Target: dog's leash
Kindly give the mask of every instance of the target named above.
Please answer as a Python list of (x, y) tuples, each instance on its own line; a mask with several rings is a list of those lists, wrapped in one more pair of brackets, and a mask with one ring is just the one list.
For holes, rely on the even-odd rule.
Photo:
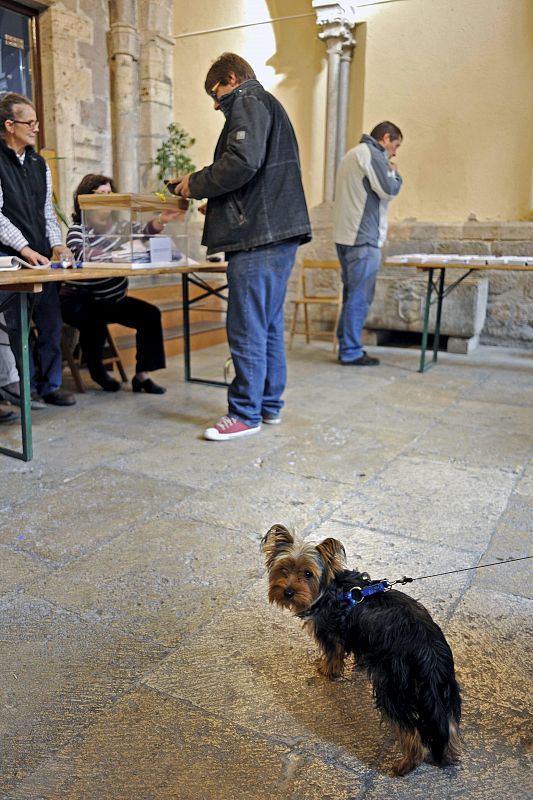
[[(392, 582), (387, 580), (378, 581), (366, 587), (355, 586), (343, 594), (343, 598), (352, 607), (359, 604), (367, 597), (379, 593), (388, 591), (398, 584), (404, 585), (415, 581), (455, 574), (467, 571), (476, 570), (482, 568), (496, 566), (533, 558), (533, 556), (525, 556), (487, 564), (424, 576), (419, 576), (414, 578), (405, 576)], [(358, 600), (353, 597), (353, 592), (359, 592)]]

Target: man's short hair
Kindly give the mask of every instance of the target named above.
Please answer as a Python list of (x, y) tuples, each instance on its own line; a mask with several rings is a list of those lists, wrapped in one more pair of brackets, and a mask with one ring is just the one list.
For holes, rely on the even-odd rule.
[(237, 54), (229, 52), (225, 52), (213, 63), (208, 72), (205, 81), (204, 86), (206, 93), (210, 94), (214, 86), (218, 83), (225, 86), (229, 83), (230, 73), (234, 73), (240, 83), (252, 79), (256, 79), (255, 73), (250, 64)]
[(0, 95), (0, 136), (5, 136), (6, 131), (5, 126), (5, 122), (9, 120), (13, 120), (14, 114), (13, 109), (15, 105), (27, 105), (34, 109), (35, 107), (31, 100), (27, 96), (12, 92), (5, 92)]
[(399, 127), (389, 121), (383, 121), (375, 126), (369, 134), (378, 142), (388, 133), (392, 141), (399, 139), (403, 139), (403, 134)]

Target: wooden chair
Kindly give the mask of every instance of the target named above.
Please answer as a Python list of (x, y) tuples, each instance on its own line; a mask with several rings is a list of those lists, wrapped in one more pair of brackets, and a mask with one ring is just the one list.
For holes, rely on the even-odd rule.
[[(298, 281), (297, 298), (291, 301), (294, 305), (294, 309), (289, 340), (289, 349), (291, 348), (297, 325), (299, 308), (303, 305), (304, 313), (304, 333), (306, 337), (306, 342), (309, 343), (311, 338), (322, 338), (331, 339), (334, 351), (336, 347), (336, 330), (342, 306), (342, 286), (340, 278), (340, 263), (335, 260), (311, 260), (307, 259), (301, 263)], [(313, 322), (307, 306), (316, 307), (324, 305), (336, 306), (336, 314), (332, 332), (313, 327)], [(329, 271), (327, 285), (325, 291), (320, 291), (320, 271)], [(332, 293), (331, 284), (337, 284), (336, 292)], [(331, 271), (335, 271), (337, 275), (333, 276)]]
[[(79, 342), (79, 331), (75, 328), (67, 324), (63, 324), (62, 339), (62, 347), (63, 357), (69, 367), (78, 392), (85, 393), (85, 389), (80, 370), (84, 366), (83, 354)], [(114, 368), (116, 367), (121, 377), (122, 382), (127, 382), (128, 378), (123, 366), (119, 350), (113, 337), (108, 328), (103, 361), (104, 366)]]

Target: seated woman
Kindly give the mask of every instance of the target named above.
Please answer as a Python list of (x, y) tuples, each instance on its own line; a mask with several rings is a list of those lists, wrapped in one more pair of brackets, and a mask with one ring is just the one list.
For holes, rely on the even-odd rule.
[[(136, 330), (136, 373), (132, 380), (132, 390), (137, 393), (142, 391), (152, 394), (162, 394), (167, 390), (153, 382), (147, 373), (165, 367), (165, 355), (160, 311), (155, 305), (127, 295), (128, 281), (126, 277), (111, 277), (99, 279), (73, 281), (63, 284), (60, 295), (63, 320), (80, 331), (80, 345), (92, 379), (106, 391), (118, 391), (122, 385), (110, 376), (103, 364), (103, 353), (106, 339), (108, 323), (118, 323)], [(90, 244), (84, 256), (88, 260), (106, 260), (106, 256), (119, 246), (125, 235), (120, 223), (114, 220), (112, 214), (105, 210), (91, 212), (91, 229), (85, 228), (86, 239)], [(81, 181), (74, 194), (73, 224), (68, 231), (67, 244), (76, 259), (81, 259), (83, 254), (83, 240), (80, 207), (78, 197), (84, 194), (110, 194), (116, 191), (113, 179), (104, 175), (88, 174)], [(167, 223), (183, 213), (175, 210), (161, 213), (147, 224), (144, 230), (147, 234), (161, 233)]]

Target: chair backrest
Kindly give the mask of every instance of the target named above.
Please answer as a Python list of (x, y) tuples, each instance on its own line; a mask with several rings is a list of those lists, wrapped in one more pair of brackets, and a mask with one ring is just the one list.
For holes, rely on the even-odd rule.
[[(339, 297), (341, 289), (340, 282), (340, 263), (336, 260), (326, 260), (304, 259), (301, 264), (300, 273), (300, 288), (302, 299), (308, 298), (318, 300), (322, 299), (326, 302), (331, 301), (336, 301)], [(320, 272), (325, 273), (320, 276)], [(333, 272), (337, 274), (334, 277)]]

